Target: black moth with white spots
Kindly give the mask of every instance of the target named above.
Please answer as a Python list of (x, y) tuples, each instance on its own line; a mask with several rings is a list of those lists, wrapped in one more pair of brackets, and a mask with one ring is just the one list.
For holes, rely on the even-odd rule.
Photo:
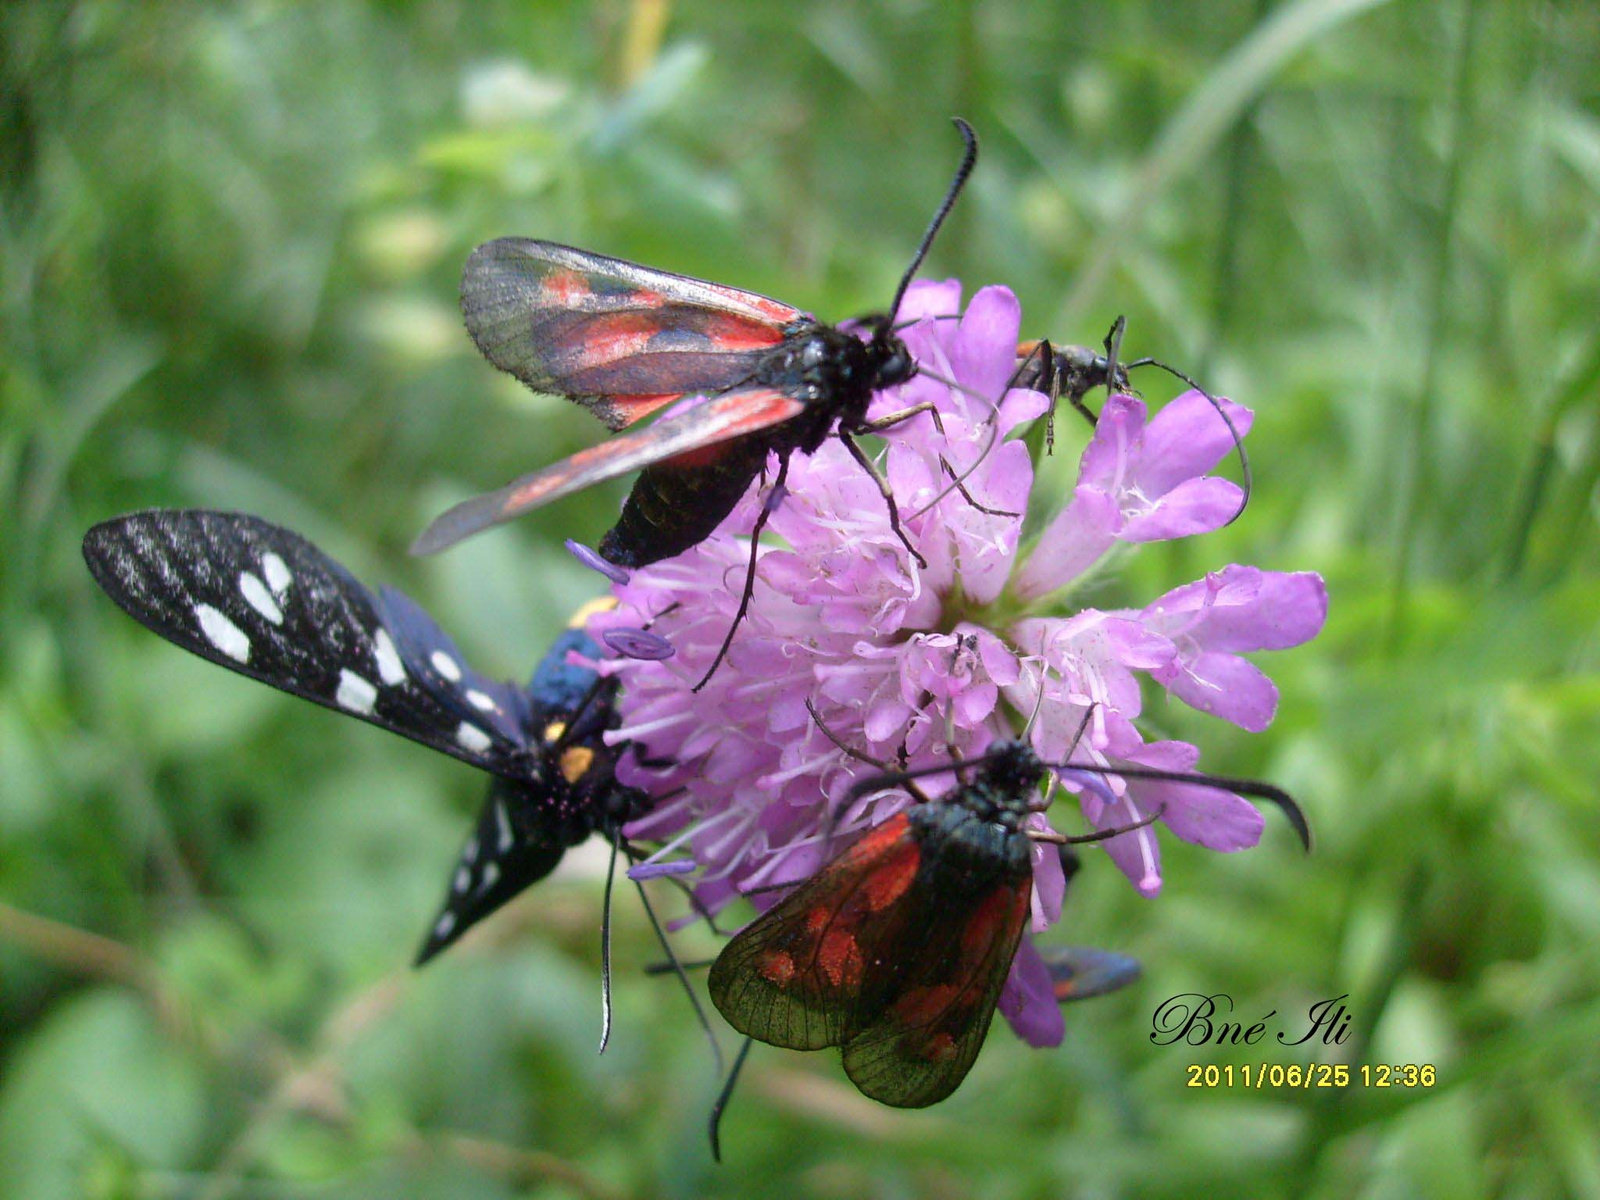
[(565, 851), (597, 830), (615, 836), (620, 824), (645, 810), (649, 796), (614, 781), (615, 748), (604, 745), (602, 734), (614, 724), (615, 683), (566, 661), (569, 649), (597, 659), (600, 650), (578, 627), (563, 632), (525, 688), (491, 679), (469, 668), (451, 640), (418, 605), (392, 587), (373, 592), (304, 538), (256, 517), (203, 510), (152, 510), (105, 521), (86, 533), (82, 552), (97, 583), (131, 616), (170, 642), (243, 675), (366, 721), (469, 763), (495, 776), (476, 826), (461, 854), (444, 904), (417, 957), (419, 966), (556, 866)]

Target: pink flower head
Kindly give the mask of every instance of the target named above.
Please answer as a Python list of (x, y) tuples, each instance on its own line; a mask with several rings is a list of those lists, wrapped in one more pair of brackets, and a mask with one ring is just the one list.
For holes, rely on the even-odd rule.
[[(1159, 812), (1161, 820), (1103, 843), (1112, 859), (1147, 896), (1161, 888), (1157, 826), (1195, 844), (1226, 851), (1256, 844), (1263, 822), (1253, 804), (1210, 787), (1116, 776), (1117, 765), (1192, 770), (1199, 750), (1179, 742), (1145, 742), (1138, 729), (1143, 677), (1193, 705), (1255, 730), (1270, 720), (1277, 694), (1241, 652), (1288, 648), (1316, 635), (1327, 609), (1320, 578), (1229, 567), (1134, 611), (1071, 607), (1069, 587), (1112, 546), (1200, 534), (1226, 523), (1238, 506), (1239, 488), (1207, 474), (1232, 448), (1232, 436), (1204, 396), (1188, 392), (1148, 419), (1141, 400), (1112, 396), (1082, 457), (1073, 498), (1026, 551), (1020, 539), (1035, 474), (1025, 443), (1008, 436), (1047, 409), (1046, 396), (1012, 387), (1021, 310), (1007, 288), (982, 288), (962, 312), (958, 282), (914, 284), (901, 309), (905, 340), (924, 372), (873, 400), (873, 417), (930, 401), (937, 409), (888, 428), (880, 463), (925, 569), (904, 551), (875, 485), (836, 439), (791, 460), (786, 494), (768, 524), (779, 541), (761, 546), (752, 602), (726, 660), (698, 694), (690, 690), (709, 667), (736, 612), (750, 553), (749, 532), (766, 497), (756, 485), (713, 536), (680, 556), (636, 571), (614, 585), (617, 608), (591, 616), (589, 631), (604, 644), (638, 648), (638, 630), (671, 647), (671, 656), (619, 655), (603, 665), (623, 680), (613, 741), (637, 742), (646, 760), (672, 760), (664, 770), (623, 758), (618, 778), (669, 797), (626, 832), (661, 844), (641, 873), (692, 860), (698, 901), (713, 913), (751, 890), (803, 880), (865, 830), (912, 802), (905, 789), (889, 785), (853, 798), (851, 786), (889, 762), (919, 768), (949, 763), (953, 749), (969, 757), (1026, 724), (1043, 760), (1105, 769), (1059, 771), (1091, 829), (1120, 828)], [(1062, 1028), (1044, 962), (1026, 937), (999, 1006), (1020, 1034), (1037, 1045), (1058, 1043)], [(1059, 919), (1065, 881), (1054, 845), (1035, 844), (1032, 930), (1039, 933)], [(1222, 402), (1241, 436), (1250, 426), (1249, 410)], [(955, 784), (953, 772), (922, 781), (932, 795)], [(1027, 826), (1050, 831), (1048, 814), (1037, 813)]]

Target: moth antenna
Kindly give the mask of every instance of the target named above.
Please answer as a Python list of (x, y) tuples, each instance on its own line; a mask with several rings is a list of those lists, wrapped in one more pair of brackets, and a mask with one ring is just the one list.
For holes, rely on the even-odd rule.
[(720, 1130), (721, 1119), (729, 1102), (745, 1061), (752, 1047), (754, 1039), (746, 1036), (737, 1054), (731, 1070), (709, 1113), (708, 1130), (712, 1158), (715, 1163), (721, 1163)]
[(1124, 370), (1131, 370), (1147, 366), (1152, 366), (1165, 371), (1201, 394), (1214, 409), (1227, 427), (1240, 465), (1242, 480), (1242, 496), (1237, 509), (1224, 525), (1230, 525), (1242, 515), (1249, 502), (1253, 487), (1253, 474), (1243, 440), (1236, 427), (1219, 400), (1187, 375), (1166, 363), (1150, 357), (1143, 357), (1127, 364)]
[(1313, 840), (1308, 821), (1298, 803), (1283, 789), (1262, 781), (1192, 772), (1170, 771), (1152, 768), (1101, 766), (1094, 764), (1075, 764), (1070, 762), (1051, 766), (1053, 770), (1069, 770), (1134, 779), (1145, 779), (1194, 784), (1256, 797), (1274, 804), (1283, 812), (1308, 853), (1312, 850)]
[(1105, 385), (1108, 399), (1113, 393), (1117, 381), (1119, 355), (1126, 326), (1126, 317), (1120, 314), (1115, 319), (1104, 341), (1107, 364)]
[(716, 961), (713, 957), (708, 959), (682, 960), (677, 962), (659, 961), (645, 964), (642, 970), (647, 976), (657, 976), (672, 973), (681, 968), (683, 971), (707, 969)]
[(611, 930), (613, 885), (615, 870), (620, 849), (620, 828), (612, 836), (612, 850), (609, 860), (603, 896), (603, 910), (601, 932), (601, 975), (602, 1027), (597, 1054), (603, 1054), (607, 1048), (612, 1026), (611, 961)]
[(901, 279), (881, 329), (885, 333), (895, 320), (905, 293), (912, 279), (924, 260), (933, 240), (956, 200), (975, 164), (978, 152), (977, 138), (970, 125), (959, 116), (952, 119), (965, 144), (964, 154), (945, 196), (923, 236), (910, 264)]
[(725, 1068), (725, 1060), (719, 1043), (703, 1008), (693, 989), (683, 966), (669, 942), (642, 883), (634, 879), (635, 886), (659, 944), (662, 948), (690, 1003), (709, 1044), (714, 1058), (716, 1073), (721, 1074)]

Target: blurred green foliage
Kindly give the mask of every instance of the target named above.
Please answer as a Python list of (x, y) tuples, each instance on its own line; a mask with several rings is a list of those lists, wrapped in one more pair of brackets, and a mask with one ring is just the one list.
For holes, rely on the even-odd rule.
[[(0, 9), (0, 489), (0, 1196), (55, 1197), (951, 1196), (1538, 1196), (1600, 1193), (1600, 821), (1600, 579), (1596, 551), (1600, 354), (1600, 18), (1586, 0), (966, 3), (603, 3), (16, 0)], [(776, 294), (835, 318), (882, 306), (952, 166), (955, 111), (984, 136), (984, 158), (929, 268), (1017, 290), (1030, 334), (1090, 342), (1126, 311), (1129, 350), (1175, 361), (1253, 407), (1258, 492), (1246, 519), (1214, 537), (1129, 558), (1125, 587), (1143, 597), (1233, 560), (1327, 574), (1333, 615), (1318, 643), (1265, 661), (1284, 692), (1279, 722), (1260, 737), (1166, 708), (1157, 723), (1203, 743), (1212, 768), (1274, 777), (1302, 796), (1322, 840), (1303, 860), (1280, 829), (1247, 856), (1173, 848), (1165, 895), (1146, 903), (1092, 856), (1069, 901), (1069, 937), (1139, 954), (1147, 977), (1130, 991), (1073, 1009), (1062, 1049), (1033, 1053), (999, 1030), (961, 1092), (926, 1114), (883, 1110), (849, 1092), (832, 1056), (757, 1051), (725, 1128), (729, 1163), (708, 1163), (702, 1122), (717, 1081), (680, 995), (634, 970), (654, 953), (637, 904), (618, 904), (619, 1013), (612, 1049), (596, 1060), (598, 869), (588, 854), (425, 973), (405, 971), (482, 785), (469, 771), (186, 658), (116, 613), (81, 569), (77, 539), (93, 520), (156, 503), (249, 509), (299, 529), (373, 579), (407, 586), (488, 666), (519, 676), (594, 582), (558, 546), (602, 531), (621, 491), (576, 498), (432, 562), (408, 560), (403, 545), (445, 503), (593, 441), (598, 428), (574, 407), (529, 395), (476, 360), (454, 309), (455, 274), (474, 242), (512, 232), (557, 239)], [(1343, 1061), (1436, 1064), (1435, 1088), (1306, 1092), (1186, 1089), (1186, 1063), (1259, 1063), (1262, 1049), (1153, 1047), (1149, 1013), (1173, 993), (1228, 991), (1248, 1017), (1349, 992), (1356, 1028)], [(1271, 1048), (1267, 1062), (1308, 1062), (1310, 1048)]]

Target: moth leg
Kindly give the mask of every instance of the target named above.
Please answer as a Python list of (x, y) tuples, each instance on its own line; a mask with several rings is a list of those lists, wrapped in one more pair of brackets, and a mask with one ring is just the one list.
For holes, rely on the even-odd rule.
[(950, 475), (955, 482), (956, 489), (971, 507), (986, 515), (1015, 518), (1023, 514), (988, 507), (976, 501), (965, 487), (961, 478), (942, 453), (938, 458), (944, 471)]
[(785, 484), (790, 460), (786, 454), (781, 460), (777, 476), (772, 488), (758, 515), (752, 531), (750, 558), (739, 606), (722, 643), (710, 667), (691, 691), (698, 693), (706, 685), (727, 654), (738, 627), (747, 614), (752, 598), (758, 563), (760, 536), (772, 512), (785, 494)]
[(898, 507), (888, 481), (879, 471), (849, 433), (841, 430), (839, 434), (840, 439), (858, 463), (872, 478), (887, 506), (891, 528), (907, 550), (923, 569), (927, 569), (928, 562), (911, 543), (901, 523)]
[(942, 418), (936, 404), (931, 401), (925, 401), (898, 411), (892, 412), (871, 421), (866, 421), (856, 426), (855, 431), (861, 433), (876, 433), (900, 423), (924, 412), (929, 413), (935, 426), (941, 437), (945, 436)]
[(1060, 395), (1059, 382), (1053, 348), (1048, 339), (1040, 339), (1018, 365), (1005, 391), (1011, 390), (1036, 356), (1040, 361), (1040, 374), (1037, 390), (1047, 395), (1049, 403), (1046, 415), (1046, 455), (1053, 455), (1055, 414)]
[(1030, 840), (1048, 842), (1060, 845), (1073, 845), (1104, 841), (1148, 826), (1160, 819), (1164, 812), (1165, 804), (1152, 813), (1139, 821), (1085, 835), (1070, 835), (1052, 834), (1045, 831), (1027, 830), (1026, 835)]

